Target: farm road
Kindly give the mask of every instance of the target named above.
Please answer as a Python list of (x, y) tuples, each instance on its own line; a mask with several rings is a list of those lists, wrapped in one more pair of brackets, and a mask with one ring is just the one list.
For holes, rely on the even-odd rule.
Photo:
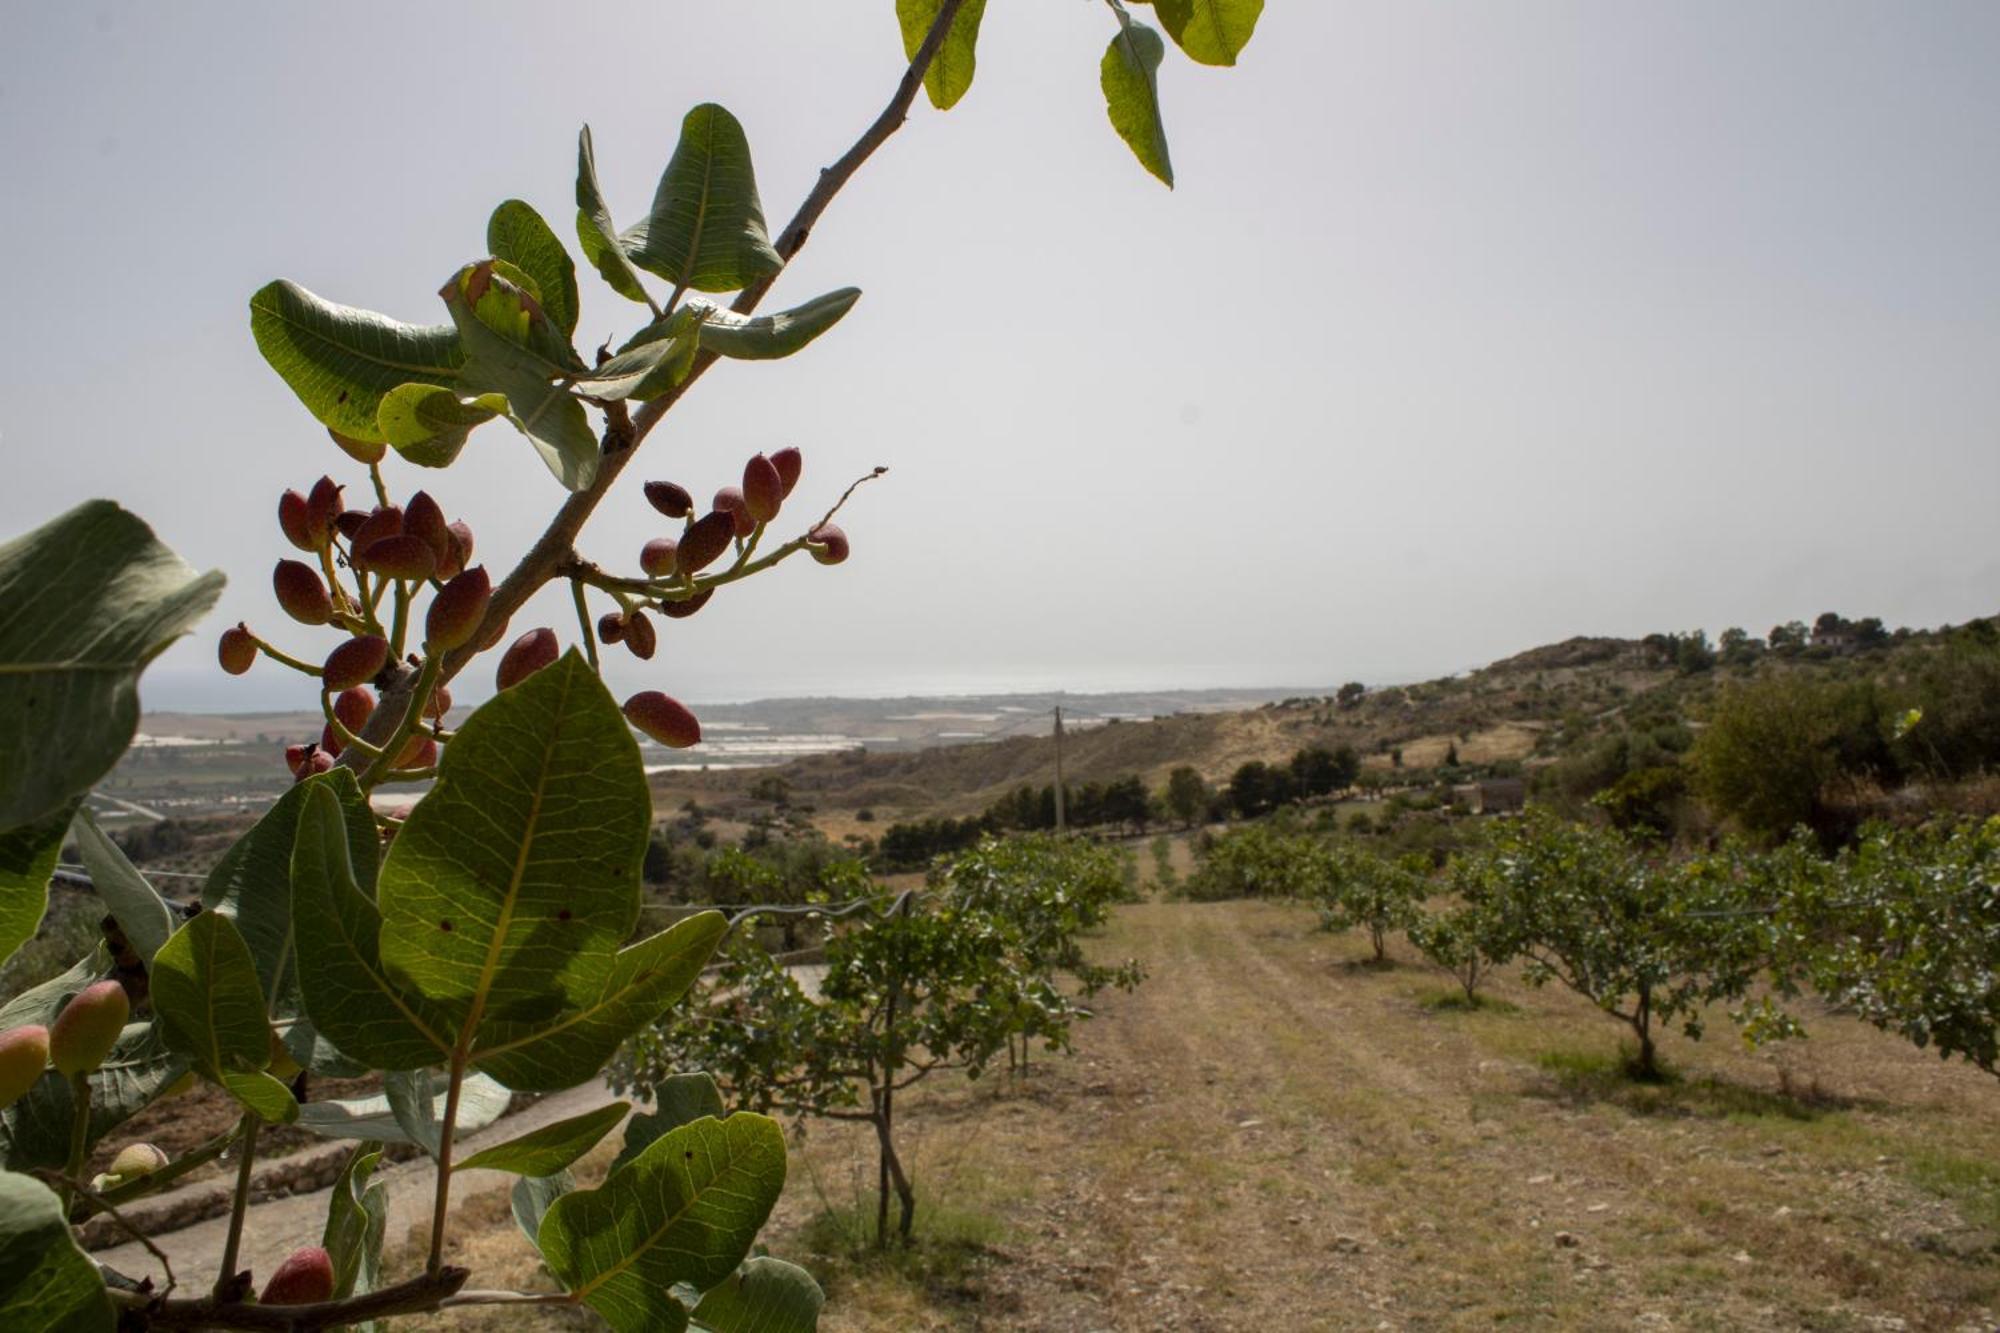
[[(1099, 997), (1100, 1018), (1078, 1028), (1075, 1058), (1040, 1058), (1025, 1092), (1004, 1089), (1005, 1075), (927, 1085), (904, 1108), (918, 1185), (998, 1212), (1007, 1227), (972, 1291), (926, 1301), (921, 1314), (867, 1274), (833, 1299), (822, 1327), (834, 1333), (905, 1329), (1280, 1330), (1492, 1328), (1989, 1329), (2000, 1285), (1985, 1255), (1997, 1240), (1972, 1194), (1955, 1203), (1926, 1184), (1921, 1153), (1942, 1140), (1997, 1159), (1990, 1080), (1845, 1020), (1813, 1017), (1813, 1041), (1778, 1056), (1745, 1053), (1718, 1014), (1708, 1042), (1665, 1041), (1684, 1078), (1671, 1088), (1635, 1087), (1616, 1074), (1617, 1024), (1561, 990), (1530, 991), (1509, 975), (1492, 987), (1503, 1006), (1469, 1013), (1437, 1007), (1453, 987), (1397, 937), (1392, 968), (1368, 966), (1362, 939), (1315, 932), (1310, 910), (1290, 904), (1148, 902), (1120, 908), (1095, 956), (1142, 958), (1150, 975), (1136, 993)], [(866, 1178), (867, 1143), (815, 1127), (808, 1147), (822, 1179)], [(1774, 1060), (1827, 1089), (1824, 1103), (1780, 1095)], [(779, 1220), (797, 1228), (813, 1201), (792, 1191)]]

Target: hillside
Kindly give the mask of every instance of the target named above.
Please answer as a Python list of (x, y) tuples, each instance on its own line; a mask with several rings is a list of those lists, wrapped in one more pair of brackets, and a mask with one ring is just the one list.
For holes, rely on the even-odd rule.
[[(1830, 631), (1822, 645), (1807, 641), (1773, 652), (1756, 639), (1719, 653), (1695, 636), (1655, 635), (1642, 639), (1578, 637), (1521, 652), (1472, 672), (1408, 685), (1377, 688), (1344, 705), (1331, 696), (1294, 697), (1237, 711), (1170, 714), (1149, 720), (1116, 719), (1065, 733), (1062, 765), (1071, 784), (1135, 775), (1157, 790), (1176, 766), (1192, 766), (1214, 785), (1247, 761), (1282, 762), (1304, 747), (1353, 747), (1367, 771), (1428, 770), (1456, 759), (1465, 768), (1535, 768), (1581, 752), (1611, 734), (1657, 726), (1695, 727), (1720, 684), (1781, 672), (1801, 672), (1825, 679), (1911, 680), (1949, 632), (1878, 629), (1879, 639), (1861, 645)], [(810, 756), (776, 768), (730, 772), (677, 772), (655, 775), (656, 805), (665, 812), (691, 799), (706, 804), (746, 795), (755, 783), (776, 773), (796, 800), (813, 805), (833, 822), (864, 809), (879, 819), (975, 814), (1017, 785), (1050, 783), (1055, 771), (1055, 741), (1043, 733), (889, 753), (854, 750)]]

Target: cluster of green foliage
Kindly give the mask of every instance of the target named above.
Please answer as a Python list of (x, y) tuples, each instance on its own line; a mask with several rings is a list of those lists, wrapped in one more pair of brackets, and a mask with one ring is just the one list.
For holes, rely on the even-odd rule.
[[(771, 316), (753, 313), (841, 186), (904, 120), (919, 88), (947, 108), (969, 89), (984, 0), (897, 0), (908, 70), (889, 106), (820, 180), (785, 229), (768, 230), (743, 127), (720, 105), (692, 108), (645, 218), (621, 231), (605, 202), (588, 127), (579, 135), (575, 236), (590, 269), (644, 313), (630, 335), (587, 359), (574, 344), (581, 308), (575, 259), (547, 222), (519, 199), (494, 209), (478, 257), (455, 268), (440, 287), (444, 322), (410, 325), (274, 280), (249, 300), (258, 351), (365, 478), (374, 507), (350, 510), (333, 476), (280, 498), (278, 526), (301, 554), (273, 572), (275, 599), (292, 621), (338, 635), (331, 652), (294, 655), (240, 624), (222, 633), (218, 662), (233, 675), (270, 663), (309, 678), (326, 719), (321, 741), (287, 751), (295, 784), (213, 869), (191, 916), (171, 905), (80, 807), (135, 735), (141, 670), (214, 605), (223, 576), (195, 573), (117, 505), (88, 502), (0, 549), (0, 960), (35, 936), (70, 826), (110, 923), (86, 957), (0, 1008), (0, 1327), (30, 1329), (339, 1327), (473, 1303), (589, 1308), (615, 1329), (811, 1330), (824, 1298), (805, 1271), (750, 1251), (785, 1182), (786, 1146), (775, 1120), (727, 1108), (705, 1075), (674, 1079), (647, 1116), (616, 1102), (461, 1157), (454, 1139), (499, 1117), (514, 1094), (580, 1086), (687, 991), (727, 931), (722, 914), (704, 911), (636, 940), (651, 801), (631, 724), (670, 746), (698, 738), (694, 715), (658, 690), (615, 702), (599, 677), (599, 643), (654, 656), (653, 619), (695, 614), (717, 591), (804, 552), (837, 565), (849, 544), (831, 520), (853, 487), (795, 538), (759, 550), (802, 466), (797, 450), (755, 456), (705, 515), (677, 483), (649, 482), (646, 498), (683, 530), (647, 544), (634, 574), (615, 574), (577, 555), (580, 531), (659, 421), (718, 359), (765, 361), (796, 354), (840, 321), (861, 294), (843, 287)], [(1063, 1012), (1051, 975), (1075, 963), (1009, 918), (970, 908), (960, 922), (914, 913), (832, 979), (829, 997), (900, 996), (915, 966), (907, 1012), (932, 1014), (920, 1033), (887, 1022), (891, 1069), (909, 1049), (970, 1057), (991, 1049), (971, 1011), (917, 999), (928, 955), (971, 957), (967, 926), (991, 930), (987, 953), (1025, 959), (1011, 1005)], [(72, 1226), (166, 1186), (228, 1151), (238, 1167), (216, 1281), (204, 1295), (134, 1282), (87, 1259)], [(383, 460), (429, 469), (458, 464), (474, 429), (504, 418), (561, 486), (545, 531), (499, 580), (472, 563), (473, 535), (420, 489), (394, 502)], [(261, 1289), (237, 1266), (260, 1129), (289, 1122), (356, 1145), (331, 1198), (323, 1243), (291, 1255)], [(453, 1171), (467, 1167), (515, 1173), (515, 1216), (561, 1290), (553, 1294), (478, 1291), (444, 1257)], [(1098, 68), (1109, 121), (1146, 169), (1171, 184), (1156, 78), (1167, 43), (1118, 0), (1106, 0), (1114, 28)], [(93, 1178), (91, 1150), (109, 1131), (194, 1078), (241, 1109), (235, 1130), (171, 1162), (155, 1151)], [(376, 1169), (388, 1140), (416, 1144), (437, 1166), (424, 1271), (395, 1282), (380, 1270), (387, 1203)], [(579, 644), (564, 654), (552, 628), (530, 628), (499, 659), (496, 696), (451, 729), (446, 684), (504, 640), (510, 619), (542, 587), (569, 584)], [(1262, 0), (1158, 1), (1153, 10), (1174, 44), (1197, 62), (1230, 65), (1255, 28)], [(622, 1149), (600, 1187), (576, 1188), (567, 1168), (625, 1122)], [(376, 787), (433, 779), (405, 819), (377, 815)], [(377, 1075), (378, 1097), (315, 1099), (313, 1079)]]
[(977, 1077), (1003, 1051), (1023, 1062), (1031, 1042), (1067, 1051), (1073, 1023), (1089, 1014), (1084, 1001), (1106, 987), (1131, 988), (1142, 978), (1137, 963), (1104, 966), (1086, 958), (1081, 937), (1102, 924), (1109, 907), (1129, 894), (1125, 856), (1075, 839), (992, 838), (933, 872), (925, 892), (899, 895), (883, 914), (838, 927), (826, 941), (824, 973), (814, 996), (746, 934), (731, 939), (689, 1007), (634, 1038), (613, 1068), (617, 1086), (654, 1096), (691, 1070), (708, 1071), (734, 1100), (762, 1111), (868, 1122), (876, 1132), (879, 1154), (877, 1238), (886, 1244), (891, 1193), (899, 1203), (898, 1233), (907, 1239), (914, 1225), (917, 1196), (894, 1140), (896, 1093), (935, 1072), (955, 1068)]
[(1409, 927), (1419, 918), (1421, 904), (1430, 892), (1431, 857), (1415, 852), (1391, 858), (1377, 855), (1344, 841), (1334, 844), (1327, 859), (1328, 878), (1317, 898), (1321, 928), (1330, 931), (1365, 928), (1377, 963), (1385, 962), (1387, 938), (1392, 931)]
[[(1141, 833), (1160, 815), (1160, 807), (1137, 774), (1107, 780), (1064, 784), (1063, 819), (1066, 826), (1080, 829), (1122, 825), (1134, 833)], [(1037, 788), (1023, 784), (996, 801), (985, 814), (994, 829), (1029, 832), (1053, 830), (1057, 827), (1057, 802), (1053, 783)]]
[(1249, 818), (1263, 815), (1285, 805), (1325, 796), (1352, 786), (1360, 772), (1360, 759), (1351, 747), (1343, 746), (1333, 751), (1316, 746), (1297, 751), (1283, 767), (1254, 760), (1239, 766), (1231, 776), (1227, 790), (1229, 806), (1238, 817)]

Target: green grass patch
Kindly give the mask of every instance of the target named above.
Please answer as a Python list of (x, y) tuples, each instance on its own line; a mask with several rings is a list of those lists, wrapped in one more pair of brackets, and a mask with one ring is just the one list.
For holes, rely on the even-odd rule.
[(1909, 1151), (1905, 1160), (1907, 1177), (1921, 1189), (1954, 1204), (1967, 1224), (1989, 1231), (2000, 1232), (2000, 1164), (1931, 1147), (1918, 1147)]

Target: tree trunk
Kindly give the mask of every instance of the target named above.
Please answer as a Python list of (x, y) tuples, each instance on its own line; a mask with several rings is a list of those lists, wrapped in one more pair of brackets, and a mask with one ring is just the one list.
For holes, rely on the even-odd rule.
[(1657, 1076), (1655, 1045), (1650, 1030), (1651, 1017), (1650, 986), (1642, 982), (1639, 988), (1638, 1003), (1633, 1023), (1640, 1042), (1640, 1048), (1637, 1071), (1640, 1076), (1650, 1079)]
[(878, 1249), (886, 1249), (889, 1197), (892, 1185), (899, 1204), (898, 1235), (907, 1245), (913, 1230), (915, 1206), (914, 1189), (904, 1170), (893, 1143), (893, 1089), (885, 1086), (874, 1098), (877, 1112), (873, 1119), (878, 1139), (878, 1198), (876, 1244)]

